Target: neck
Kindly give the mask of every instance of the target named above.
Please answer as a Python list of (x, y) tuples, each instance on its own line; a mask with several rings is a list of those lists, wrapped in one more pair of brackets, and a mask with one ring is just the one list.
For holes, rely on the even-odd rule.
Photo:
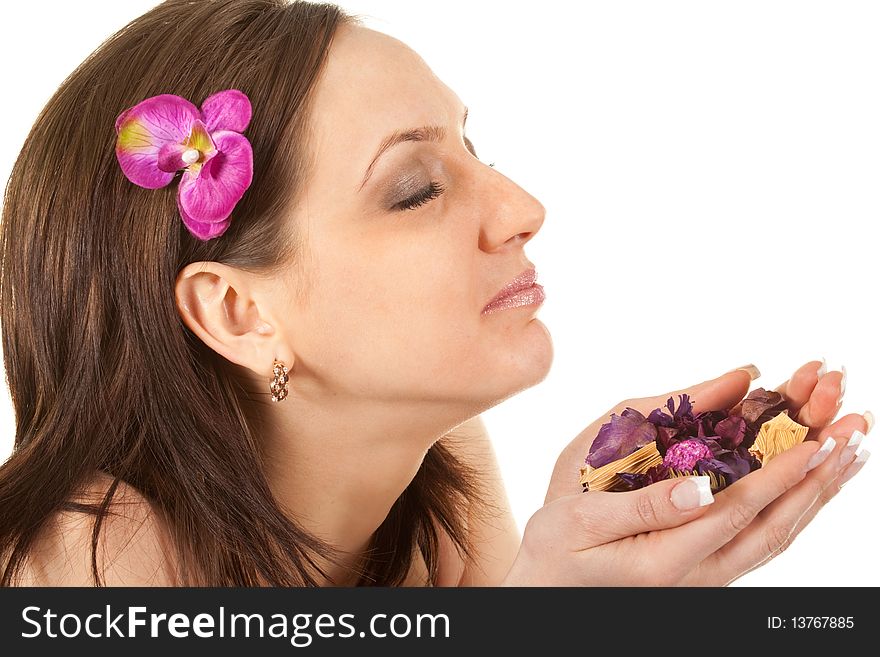
[(479, 409), (455, 413), (449, 403), (417, 401), (381, 401), (359, 398), (326, 397), (320, 399), (298, 396), (291, 387), (291, 394), (275, 408), (263, 409), (268, 416), (261, 438), (269, 483), (275, 498), (288, 515), (305, 529), (342, 550), (345, 566), (322, 563), (331, 579), (329, 584), (354, 585), (352, 570), (368, 547), (373, 535), (388, 515), (393, 505), (416, 475), (428, 450), (435, 441), (477, 413)]

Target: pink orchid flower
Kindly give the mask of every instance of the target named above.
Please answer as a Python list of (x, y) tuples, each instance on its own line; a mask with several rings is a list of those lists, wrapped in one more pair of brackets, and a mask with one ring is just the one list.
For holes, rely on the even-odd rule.
[(167, 186), (174, 178), (177, 171), (184, 169), (178, 188), (178, 209), (187, 228), (195, 237), (204, 241), (220, 236), (230, 224), (230, 214), (251, 183), (253, 175), (253, 160), (251, 144), (242, 133), (250, 122), (252, 110), (248, 97), (239, 90), (229, 89), (211, 95), (203, 102), (200, 110), (188, 100), (177, 95), (163, 94), (151, 97), (124, 111), (116, 118), (115, 127), (117, 134), (116, 155), (123, 172), (131, 182), (150, 190)]

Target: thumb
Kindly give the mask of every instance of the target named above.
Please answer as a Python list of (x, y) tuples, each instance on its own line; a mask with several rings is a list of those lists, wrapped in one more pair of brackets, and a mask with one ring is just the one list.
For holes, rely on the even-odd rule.
[(624, 492), (613, 492), (595, 491), (578, 494), (578, 504), (582, 505), (577, 516), (583, 519), (582, 528), (583, 547), (588, 548), (642, 533), (679, 526), (702, 515), (708, 505), (714, 502), (708, 475), (675, 478), (661, 481), (634, 491)]

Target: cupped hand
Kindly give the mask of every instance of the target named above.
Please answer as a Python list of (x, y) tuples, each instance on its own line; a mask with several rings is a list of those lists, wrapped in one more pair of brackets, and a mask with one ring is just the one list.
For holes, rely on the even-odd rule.
[(834, 421), (842, 401), (842, 372), (822, 372), (823, 363), (813, 360), (797, 370), (790, 379), (774, 389), (782, 395), (790, 416), (810, 429), (806, 440), (712, 497), (705, 477), (668, 480), (628, 493), (582, 492), (578, 471), (594, 437), (612, 412), (620, 414), (628, 405), (646, 415), (675, 395), (686, 393), (692, 398), (695, 414), (705, 410), (730, 409), (746, 395), (752, 379), (748, 370), (735, 370), (710, 381), (655, 397), (625, 400), (586, 428), (560, 453), (543, 506), (527, 522), (520, 551), (504, 583), (510, 585), (724, 585), (779, 554), (864, 462), (864, 456), (855, 462), (855, 447), (846, 445), (855, 431), (866, 433), (870, 428), (864, 415), (851, 414)]

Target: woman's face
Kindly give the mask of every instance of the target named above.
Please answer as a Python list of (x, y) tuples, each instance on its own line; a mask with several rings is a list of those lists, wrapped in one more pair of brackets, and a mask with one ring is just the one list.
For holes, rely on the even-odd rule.
[[(522, 247), (541, 227), (546, 212), (539, 201), (475, 156), (464, 134), (465, 105), (412, 50), (396, 39), (362, 27), (344, 26), (338, 31), (312, 107), (314, 170), (294, 215), (306, 247), (301, 266), (306, 294), (279, 311), (285, 341), (295, 356), (290, 385), (296, 389), (298, 377), (331, 393), (398, 401), (425, 400), (488, 406), (544, 379), (552, 361), (552, 343), (545, 326), (535, 318), (538, 303), (484, 314), (484, 306), (510, 281), (532, 266)], [(435, 125), (440, 133), (390, 145), (376, 159), (377, 151), (391, 134)]]

